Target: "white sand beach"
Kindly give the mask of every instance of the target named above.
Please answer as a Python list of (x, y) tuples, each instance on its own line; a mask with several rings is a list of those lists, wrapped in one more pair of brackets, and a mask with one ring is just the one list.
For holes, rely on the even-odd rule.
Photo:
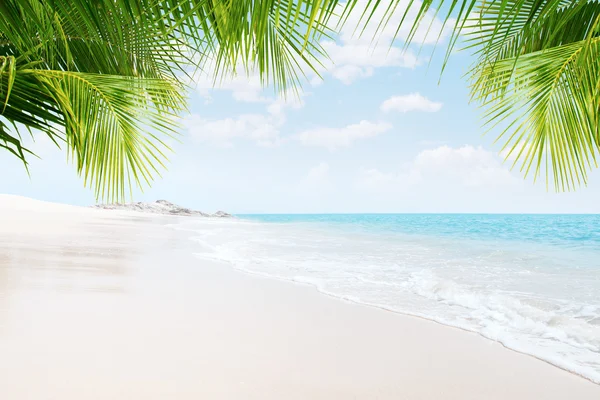
[(0, 400), (162, 399), (258, 399), (262, 400), (303, 399), (600, 399), (600, 386), (528, 355), (517, 353), (478, 335), (425, 320), (346, 302), (319, 293), (313, 288), (244, 274), (225, 265), (194, 258), (194, 244), (184, 233), (164, 226), (185, 217), (175, 217), (91, 209), (46, 203), (15, 196), (0, 196)]

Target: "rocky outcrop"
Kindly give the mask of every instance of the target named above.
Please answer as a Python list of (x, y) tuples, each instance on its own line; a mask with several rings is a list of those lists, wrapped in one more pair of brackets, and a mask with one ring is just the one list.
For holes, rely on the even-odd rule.
[(211, 215), (209, 216), (213, 217), (226, 218), (232, 217), (232, 215), (227, 213), (223, 211), (218, 211)]
[(232, 217), (231, 214), (222, 211), (218, 211), (214, 214), (210, 214), (195, 210), (179, 206), (166, 200), (157, 200), (156, 202), (150, 203), (141, 202), (127, 203), (121, 203), (103, 204), (92, 206), (94, 208), (113, 210), (122, 210), (139, 212), (157, 214), (191, 216), (196, 216), (222, 218)]

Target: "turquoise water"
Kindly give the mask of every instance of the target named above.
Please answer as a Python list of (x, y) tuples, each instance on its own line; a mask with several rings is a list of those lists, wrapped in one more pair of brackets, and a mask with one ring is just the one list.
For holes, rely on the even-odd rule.
[(325, 294), (398, 312), (419, 316), (478, 333), (515, 350), (529, 354), (600, 383), (600, 215), (357, 214), (330, 214), (326, 215), (241, 215), (239, 220), (215, 223), (186, 222), (187, 229), (192, 229), (198, 246), (198, 256), (223, 261), (247, 272), (312, 285)]
[(344, 229), (374, 233), (401, 233), (405, 234), (453, 237), (462, 239), (485, 240), (527, 241), (537, 244), (555, 245), (586, 250), (600, 251), (600, 215), (492, 214), (263, 214), (261, 215), (240, 215), (241, 218), (273, 223), (307, 223), (328, 225), (333, 228)]

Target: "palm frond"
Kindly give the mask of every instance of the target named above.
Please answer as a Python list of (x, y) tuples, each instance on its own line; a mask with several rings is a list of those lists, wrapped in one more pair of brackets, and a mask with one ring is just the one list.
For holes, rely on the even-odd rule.
[(197, 16), (189, 25), (199, 21), (196, 31), (200, 33), (196, 41), (205, 40), (204, 49), (205, 54), (213, 54), (217, 70), (213, 72), (217, 80), (226, 78), (237, 70), (240, 64), (245, 71), (258, 71), (264, 85), (273, 85), (276, 91), (283, 93), (300, 85), (305, 70), (310, 69), (316, 72), (319, 60), (325, 53), (319, 42), (320, 38), (331, 35), (335, 32), (326, 25), (337, 8), (339, 0), (308, 1), (304, 0), (222, 0), (209, 2), (196, 9)]
[(177, 83), (164, 79), (140, 78), (62, 71), (40, 70), (24, 70), (22, 74), (33, 74), (53, 98), (64, 117), (65, 135), (66, 141), (79, 171), (83, 176), (86, 184), (91, 183), (95, 187), (99, 198), (111, 196), (116, 200), (125, 196), (125, 184), (132, 175), (135, 185), (149, 184), (153, 175), (158, 173), (158, 167), (164, 167), (165, 153), (170, 148), (154, 132), (160, 132), (164, 135), (175, 136), (177, 126), (174, 122), (182, 108), (183, 100)]
[(175, 135), (177, 131), (177, 114), (185, 108), (186, 80), (190, 69), (213, 66), (216, 79), (235, 72), (240, 63), (246, 71), (258, 70), (264, 85), (272, 83), (277, 90), (285, 92), (300, 85), (300, 78), (306, 69), (314, 69), (324, 52), (317, 40), (332, 31), (326, 25), (338, 5), (338, 0), (99, 0), (92, 2), (84, 0), (7, 0), (0, 3), (0, 145), (25, 162), (26, 152), (18, 134), (19, 127), (48, 135), (56, 143), (65, 143), (85, 183), (94, 186), (98, 199), (122, 199), (128, 187), (148, 184), (164, 164), (166, 146), (161, 138)]
[[(598, 92), (600, 65), (600, 38), (595, 38), (590, 44), (582, 41), (524, 55), (515, 60), (509, 59), (496, 62), (493, 66), (483, 68), (481, 75), (487, 82), (478, 88), (480, 97), (487, 100), (483, 103), (487, 110), (485, 117), (488, 124), (500, 124), (507, 122), (509, 126), (498, 137), (505, 140), (504, 148), (516, 158), (515, 163), (521, 161), (521, 170), (527, 174), (533, 167), (534, 174), (538, 175), (542, 169), (546, 169), (546, 180), (551, 179), (557, 189), (568, 190), (579, 184), (586, 184), (589, 167), (597, 167), (597, 154), (600, 148), (598, 132)], [(502, 94), (498, 95), (498, 87), (504, 88)]]
[[(600, 87), (599, 45), (600, 29), (600, 2), (596, 0), (409, 0), (398, 30), (406, 24), (411, 28), (406, 44), (410, 44), (428, 12), (439, 15), (445, 25), (453, 24), (443, 69), (450, 54), (460, 39), (477, 58), (470, 72), (472, 99), (479, 102), (485, 110), (484, 120), (491, 130), (501, 128), (498, 140), (504, 142), (503, 149), (526, 176), (531, 172), (536, 177), (545, 172), (547, 186), (551, 181), (557, 190), (569, 190), (586, 183), (589, 170), (597, 166), (596, 162), (600, 148), (599, 123)], [(363, 18), (368, 22), (376, 8), (384, 6), (388, 19), (400, 2), (395, 0), (386, 6), (376, 0), (369, 0)], [(411, 9), (417, 13), (416, 20), (407, 21), (406, 17)], [(348, 3), (346, 12), (356, 5), (356, 0)]]

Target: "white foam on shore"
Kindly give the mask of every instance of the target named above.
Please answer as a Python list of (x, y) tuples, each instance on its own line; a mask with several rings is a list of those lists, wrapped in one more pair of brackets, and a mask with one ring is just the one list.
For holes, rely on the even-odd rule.
[(562, 272), (555, 265), (545, 269), (543, 254), (522, 254), (520, 249), (504, 249), (500, 250), (457, 248), (455, 243), (428, 242), (407, 237), (402, 241), (351, 234), (344, 235), (304, 225), (282, 225), (243, 221), (220, 221), (221, 223), (185, 223), (177, 228), (193, 231), (193, 240), (199, 244), (197, 257), (229, 263), (236, 269), (249, 273), (313, 286), (322, 293), (345, 300), (430, 319), (437, 322), (478, 333), (511, 349), (528, 354), (600, 384), (600, 310), (595, 293), (599, 293), (597, 271), (586, 269)]

